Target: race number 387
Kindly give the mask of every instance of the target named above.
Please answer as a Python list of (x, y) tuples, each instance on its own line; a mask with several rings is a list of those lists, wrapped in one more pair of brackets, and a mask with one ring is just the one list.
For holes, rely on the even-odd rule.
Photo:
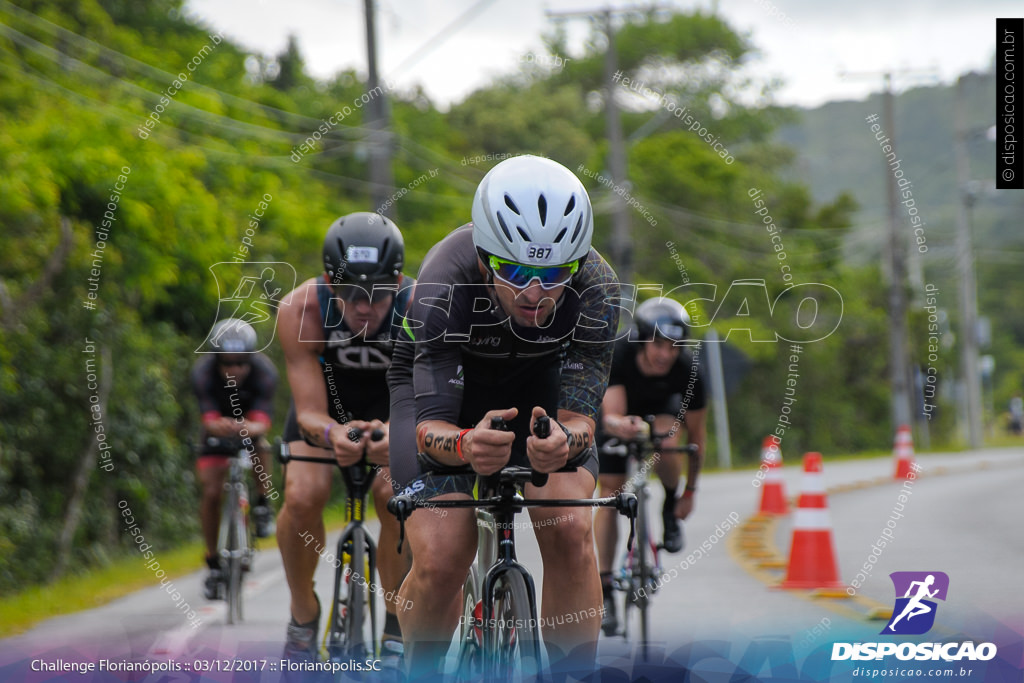
[(521, 245), (521, 257), (523, 261), (535, 263), (550, 263), (554, 260), (555, 252), (554, 245), (549, 243), (531, 243)]

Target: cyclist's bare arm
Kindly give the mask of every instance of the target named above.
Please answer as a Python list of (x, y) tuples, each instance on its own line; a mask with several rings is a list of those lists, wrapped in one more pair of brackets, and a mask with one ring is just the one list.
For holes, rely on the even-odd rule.
[(624, 385), (612, 385), (606, 390), (602, 402), (602, 418), (604, 430), (609, 434), (624, 440), (633, 440), (642, 432), (642, 420), (637, 416), (626, 416), (627, 402), (627, 395)]
[(511, 446), (515, 438), (515, 433), (491, 429), (490, 424), (491, 417), (500, 417), (506, 420), (512, 420), (518, 412), (515, 408), (489, 411), (475, 427), (469, 430), (461, 429), (456, 425), (440, 420), (428, 420), (420, 422), (417, 426), (417, 448), (442, 464), (455, 466), (469, 464), (480, 474), (491, 474), (501, 469), (508, 461), (511, 454)]
[[(342, 465), (352, 464), (362, 457), (362, 446), (347, 440), (347, 431), (328, 413), (327, 390), (319, 360), (324, 344), (316, 286), (317, 279), (313, 278), (305, 282), (283, 299), (278, 313), (278, 333), (284, 353), (288, 380), (294, 402), (298, 427), (305, 440), (320, 447), (334, 450)], [(362, 424), (353, 424), (358, 428), (362, 428)]]
[(219, 414), (215, 417), (212, 414), (203, 416), (203, 426), (205, 431), (210, 435), (216, 437), (230, 437), (237, 436), (239, 430), (239, 426), (234, 419)]
[[(589, 418), (576, 412), (563, 409), (559, 409), (555, 418), (559, 426), (552, 424), (547, 437), (539, 439), (534, 433), (527, 441), (527, 455), (532, 468), (536, 471), (544, 473), (552, 473), (564, 468), (570, 459), (589, 447), (593, 441), (595, 422)], [(531, 432), (539, 419), (546, 414), (542, 407), (533, 407), (531, 418)]]
[(568, 430), (567, 439), (570, 459), (578, 455), (584, 450), (590, 447), (594, 441), (595, 421), (583, 415), (569, 410), (559, 409), (557, 413), (557, 421)]
[(688, 458), (686, 489), (692, 492), (696, 490), (698, 477), (702, 469), (705, 457), (706, 437), (706, 420), (707, 412), (706, 407), (698, 410), (687, 411), (684, 417), (688, 441), (697, 445), (698, 449), (696, 454)]
[(263, 436), (269, 431), (271, 424), (268, 420), (258, 419), (251, 419), (250, 417), (246, 417), (241, 425), (239, 425), (239, 433), (243, 427), (248, 430), (249, 435), (252, 437), (258, 437)]

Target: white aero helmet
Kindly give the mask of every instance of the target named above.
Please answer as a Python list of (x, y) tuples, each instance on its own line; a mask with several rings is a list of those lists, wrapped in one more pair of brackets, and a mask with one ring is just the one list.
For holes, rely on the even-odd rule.
[(593, 213), (589, 197), (582, 183), (569, 169), (550, 159), (531, 155), (523, 155), (504, 160), (490, 170), (477, 187), (472, 208), (473, 238), (476, 248), (500, 258), (533, 266), (548, 266), (566, 264), (585, 257), (590, 250), (593, 231)]

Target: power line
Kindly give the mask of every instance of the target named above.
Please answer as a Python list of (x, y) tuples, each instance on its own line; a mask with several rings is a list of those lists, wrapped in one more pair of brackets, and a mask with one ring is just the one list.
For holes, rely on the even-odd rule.
[(495, 0), (479, 0), (477, 2), (450, 22), (407, 57), (389, 74), (389, 78), (396, 77), (439, 46), (447, 39)]
[[(5, 0), (0, 0), (0, 6), (13, 15), (17, 16), (45, 31), (79, 45), (86, 44), (107, 56), (119, 59), (122, 66), (130, 64), (145, 72), (158, 75), (162, 80), (173, 81), (178, 76), (96, 42), (85, 36), (79, 35), (44, 18), (16, 6)], [(209, 92), (236, 103), (257, 108), (275, 115), (271, 120), (277, 121), (277, 116), (283, 116), (302, 122), (306, 130), (315, 129), (322, 121), (243, 98), (194, 81), (188, 81), (193, 87)], [(362, 131), (361, 127), (338, 124), (338, 128)]]

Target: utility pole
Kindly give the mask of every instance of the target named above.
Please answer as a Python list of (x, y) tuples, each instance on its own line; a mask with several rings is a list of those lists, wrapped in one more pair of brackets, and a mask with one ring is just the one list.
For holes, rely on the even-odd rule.
[[(609, 144), (608, 161), (608, 171), (613, 184), (611, 195), (613, 203), (613, 228), (610, 246), (610, 256), (620, 282), (631, 283), (633, 279), (633, 255), (630, 225), (630, 213), (624, 197), (618, 194), (618, 188), (628, 189), (626, 151), (618, 104), (615, 96), (617, 87), (615, 78), (618, 68), (613, 21), (614, 16), (637, 11), (633, 9), (618, 9), (606, 8), (599, 10), (588, 10), (555, 12), (547, 11), (547, 17), (555, 19), (563, 19), (585, 17), (592, 20), (600, 17), (603, 21), (607, 43), (604, 62), (604, 73), (606, 136)], [(650, 9), (659, 9), (655, 6)]]
[(707, 351), (709, 377), (711, 388), (710, 394), (714, 419), (716, 443), (718, 452), (718, 464), (724, 469), (731, 469), (731, 444), (721, 350), (718, 334), (713, 328), (709, 327), (706, 336), (706, 343), (702, 345)]
[[(611, 178), (615, 188), (625, 187), (626, 179), (626, 153), (620, 115), (616, 98), (616, 85), (614, 79), (617, 69), (617, 52), (615, 46), (615, 37), (611, 10), (605, 10), (604, 17), (607, 46), (605, 54), (606, 132), (609, 145), (608, 165)], [(617, 191), (612, 193), (614, 207), (613, 216), (612, 257), (617, 269), (620, 282), (629, 283), (633, 281), (633, 258), (629, 211), (624, 198)]]
[[(901, 425), (910, 425), (913, 412), (911, 400), (914, 384), (910, 370), (907, 323), (907, 248), (912, 240), (912, 233), (900, 233), (901, 220), (896, 183), (888, 164), (883, 156), (883, 174), (887, 195), (888, 250), (888, 267), (890, 278), (888, 297), (889, 305), (889, 336), (890, 380), (892, 396), (891, 411), (894, 432)], [(881, 74), (884, 83), (883, 100), (883, 126), (893, 151), (897, 150), (893, 107), (892, 78), (894, 74), (934, 74), (934, 69), (917, 70), (913, 69), (904, 69), (898, 71), (846, 73), (839, 73), (844, 78), (876, 79)], [(916, 289), (923, 286), (923, 271), (916, 259), (912, 282)]]
[[(892, 416), (895, 427), (911, 424), (910, 391), (907, 334), (906, 258), (906, 240), (901, 238), (899, 227), (900, 222), (896, 183), (891, 176), (888, 164), (883, 163), (888, 204), (888, 226), (891, 279), (889, 289), (890, 378), (892, 389)], [(884, 75), (885, 90), (883, 96), (883, 124), (894, 152), (896, 151), (891, 74), (887, 71)]]
[(387, 92), (380, 88), (377, 65), (375, 14), (374, 0), (364, 0), (368, 67), (367, 94), (372, 98), (367, 104), (366, 110), (370, 119), (365, 126), (369, 129), (368, 144), (368, 160), (371, 189), (370, 203), (374, 211), (381, 211), (381, 206), (388, 205), (381, 213), (393, 219), (395, 203), (387, 201), (391, 195), (394, 183), (391, 165), (391, 149)]
[(964, 76), (957, 80), (955, 95), (955, 150), (958, 190), (959, 194), (956, 242), (956, 261), (959, 280), (959, 303), (961, 322), (961, 360), (965, 389), (968, 440), (971, 448), (980, 448), (982, 443), (981, 397), (979, 375), (976, 290), (970, 223), (970, 211), (975, 199), (970, 187), (967, 142), (968, 133), (964, 108)]

